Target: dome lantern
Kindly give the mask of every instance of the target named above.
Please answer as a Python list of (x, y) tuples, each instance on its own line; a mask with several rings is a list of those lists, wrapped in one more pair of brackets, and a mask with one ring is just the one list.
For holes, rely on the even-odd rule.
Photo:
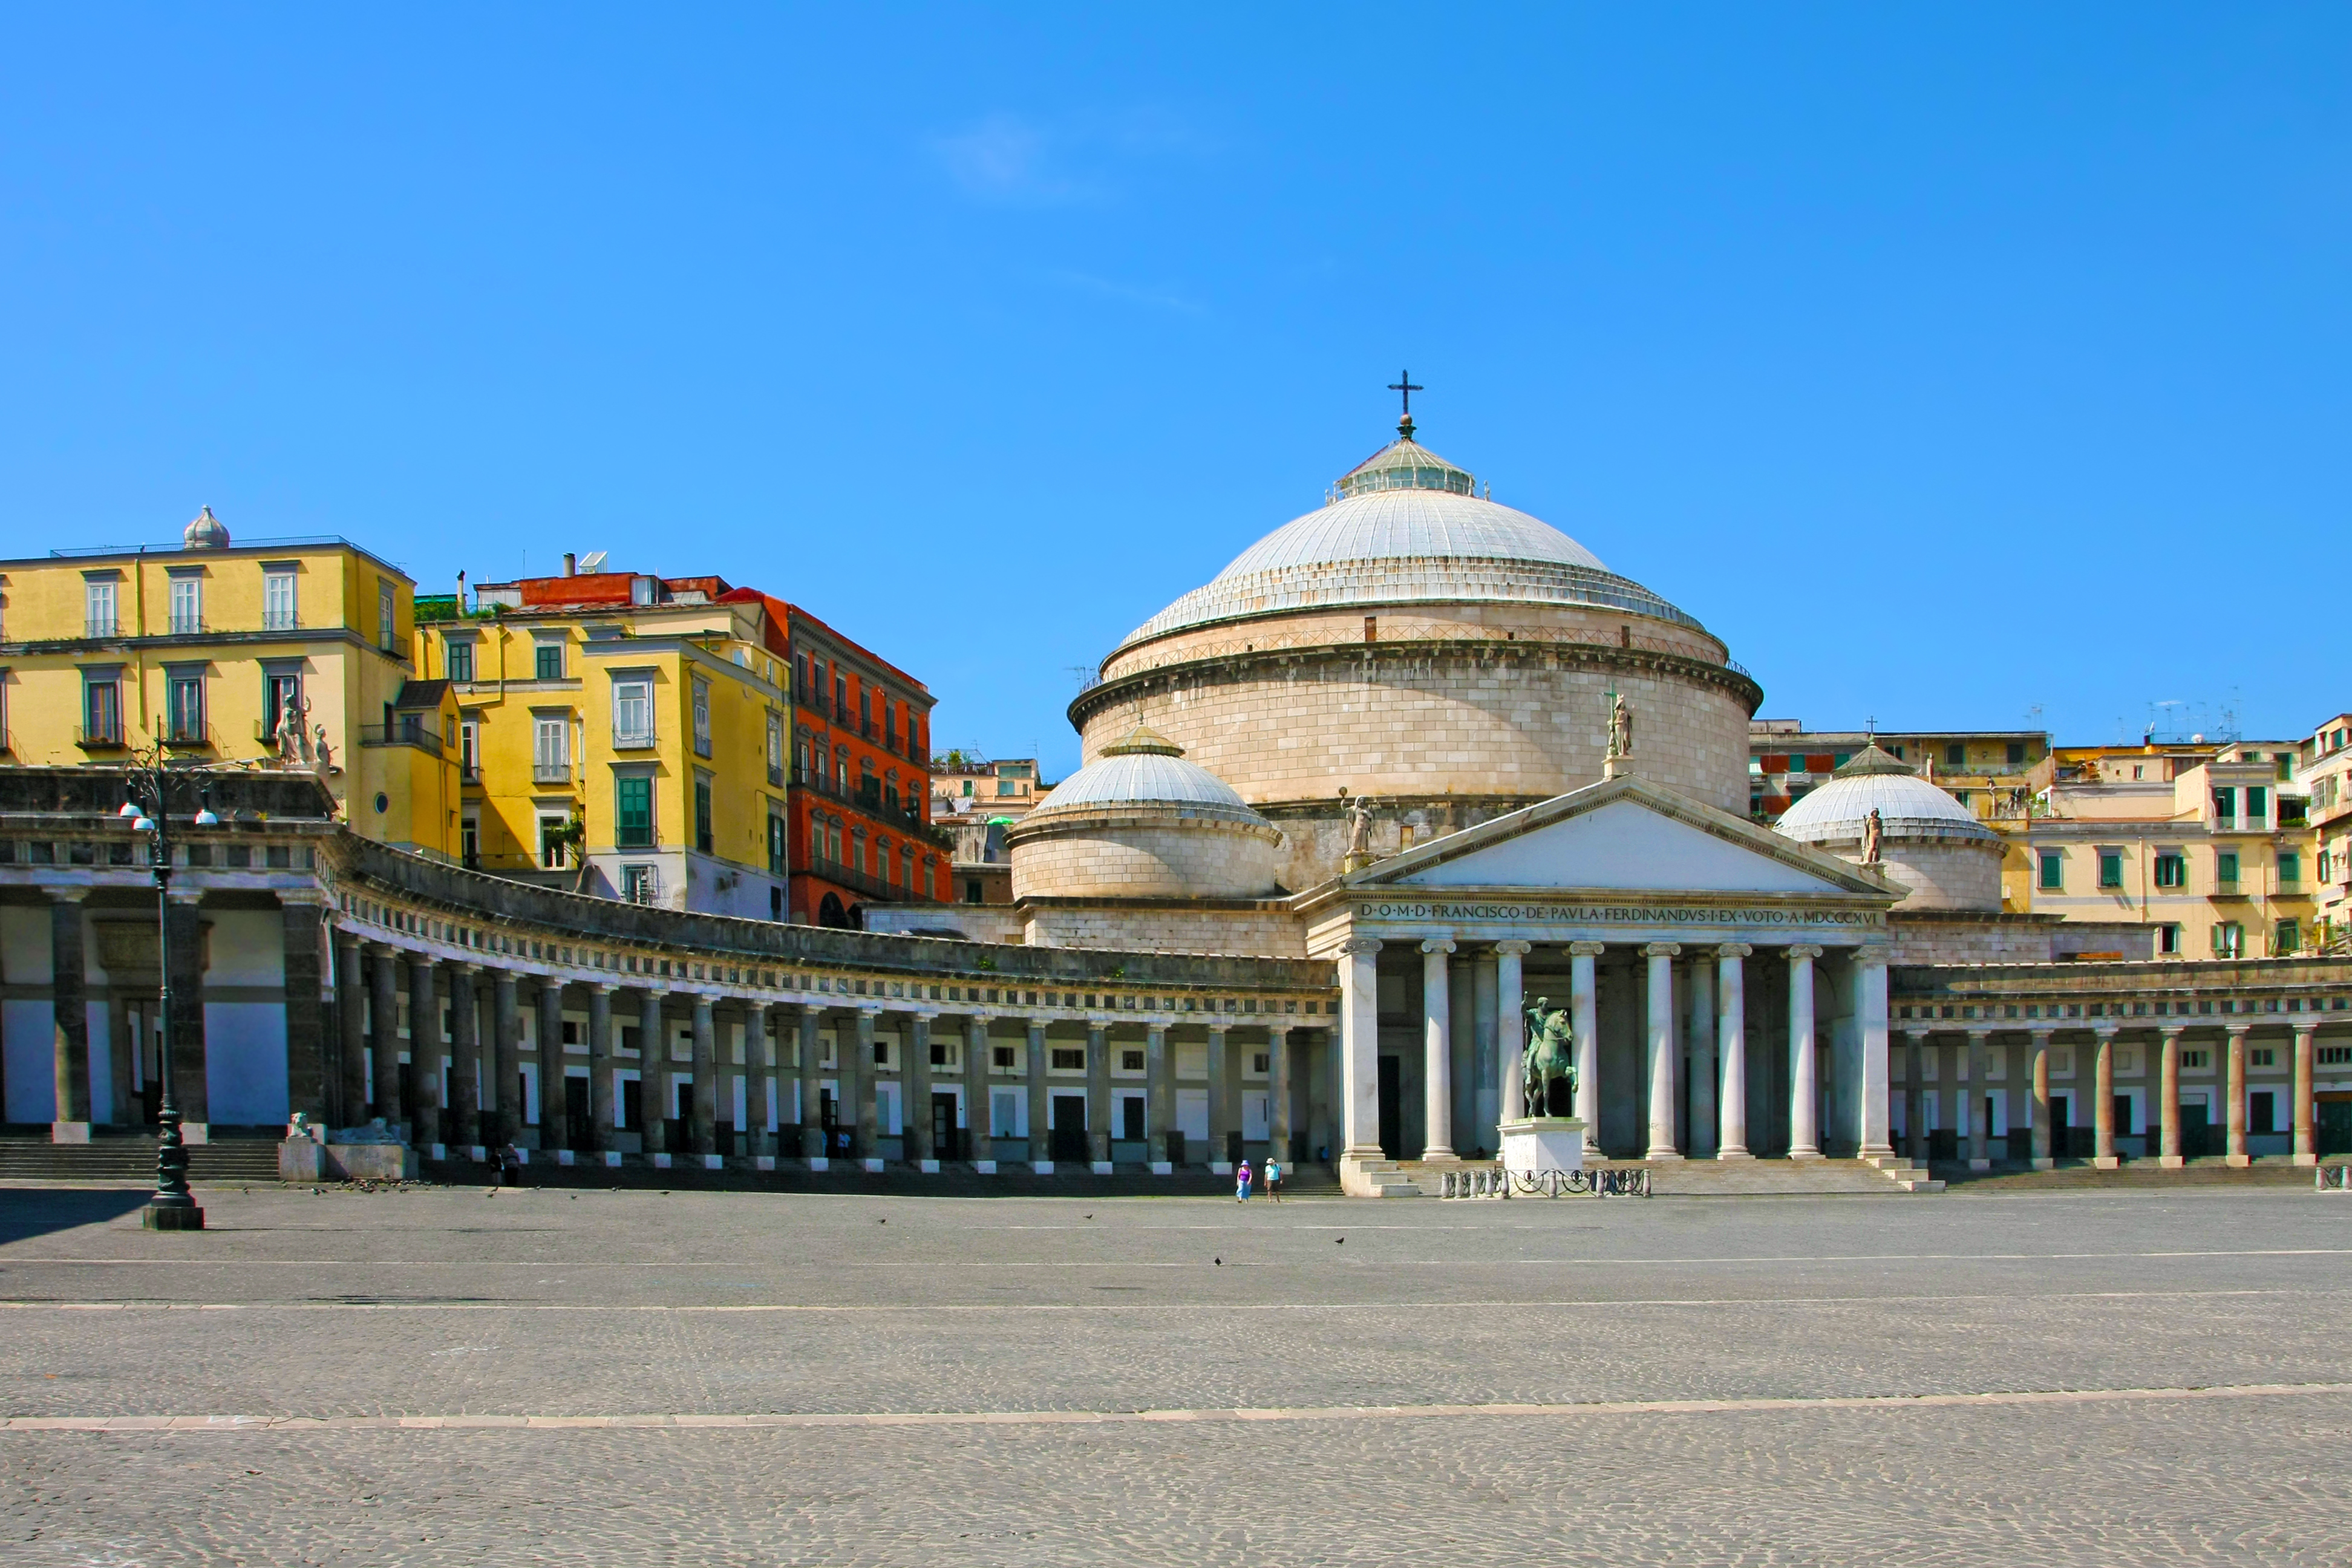
[(184, 531), (184, 547), (192, 550), (226, 549), (230, 543), (230, 535), (225, 525), (216, 518), (208, 504), (201, 508), (199, 515), (189, 523)]

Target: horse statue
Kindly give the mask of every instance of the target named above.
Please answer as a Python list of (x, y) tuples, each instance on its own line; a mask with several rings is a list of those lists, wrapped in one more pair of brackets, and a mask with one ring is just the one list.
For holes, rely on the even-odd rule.
[(1539, 997), (1526, 1009), (1527, 1042), (1523, 1060), (1525, 1113), (1533, 1117), (1549, 1114), (1550, 1083), (1556, 1079), (1565, 1080), (1572, 1096), (1576, 1080), (1572, 1024), (1566, 1010), (1549, 1008), (1548, 998)]

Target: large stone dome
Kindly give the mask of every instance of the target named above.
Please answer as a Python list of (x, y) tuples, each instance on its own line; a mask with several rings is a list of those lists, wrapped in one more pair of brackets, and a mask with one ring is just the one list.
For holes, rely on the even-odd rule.
[(1612, 573), (1585, 546), (1536, 517), (1477, 496), (1473, 476), (1415, 442), (1408, 432), (1339, 480), (1324, 507), (1291, 521), (1246, 549), (1208, 584), (1183, 595), (1124, 639), (1121, 648), (1185, 629), (1318, 607), (1495, 601), (1594, 605), (1701, 629), (1697, 621), (1644, 587)]

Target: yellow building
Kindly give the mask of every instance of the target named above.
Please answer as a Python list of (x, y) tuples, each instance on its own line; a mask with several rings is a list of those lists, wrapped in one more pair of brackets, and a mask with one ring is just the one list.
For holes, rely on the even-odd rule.
[(2352, 713), (2340, 713), (2325, 721), (2299, 749), (2296, 786), (2308, 799), (2308, 816), (2315, 840), (2315, 944), (2327, 951), (2342, 951), (2352, 940)]
[(341, 538), (268, 539), (238, 546), (207, 507), (184, 531), (182, 547), (63, 551), (0, 564), (0, 757), (18, 765), (120, 764), (131, 751), (159, 745), (175, 759), (317, 772), (353, 829), (368, 837), (436, 856), (455, 857), (459, 826), (456, 710), (444, 694), (414, 683), (414, 583), (398, 569)]
[(486, 871), (662, 907), (766, 919), (785, 917), (788, 826), (784, 718), (790, 677), (786, 658), (768, 645), (764, 601), (712, 579), (668, 579), (623, 573), (593, 573), (480, 585), (469, 605), (451, 595), (420, 599), (425, 671), (447, 681), (457, 710), (457, 752), (463, 777), (460, 842), (464, 860)]
[(2305, 950), (2314, 930), (2315, 840), (2294, 778), (2295, 749), (2284, 743), (2252, 742), (2184, 748), (2135, 747), (2061, 748), (2054, 756), (2053, 781), (2038, 795), (2024, 835), (2028, 876), (2004, 889), (2005, 905), (2077, 920), (2131, 921), (2156, 927), (2158, 956), (2189, 958), (2282, 957)]

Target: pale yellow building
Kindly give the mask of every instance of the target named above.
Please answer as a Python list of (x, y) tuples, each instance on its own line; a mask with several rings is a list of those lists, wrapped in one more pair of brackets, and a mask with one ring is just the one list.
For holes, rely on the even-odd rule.
[(668, 579), (623, 573), (598, 573), (481, 584), (467, 606), (448, 595), (425, 599), (422, 657), (429, 672), (448, 681), (458, 713), (462, 858), (480, 869), (637, 902), (761, 919), (784, 919), (788, 868), (785, 717), (791, 679), (787, 658), (768, 645), (765, 602), (712, 579)]
[(438, 857), (457, 853), (459, 823), (455, 710), (436, 690), (415, 684), (414, 584), (403, 571), (341, 538), (265, 539), (238, 545), (207, 507), (185, 530), (181, 546), (67, 551), (0, 562), (0, 755), (18, 765), (120, 764), (133, 752), (158, 746), (178, 761), (314, 771), (332, 793), (352, 827), (364, 837)]
[(2244, 742), (2184, 750), (2154, 746), (2061, 749), (2054, 780), (2035, 798), (2034, 814), (2024, 834), (2027, 877), (2005, 889), (2005, 902), (2035, 912), (2100, 921), (2129, 921), (2157, 928), (2156, 952), (2165, 958), (2284, 957), (2305, 949), (2315, 913), (2314, 838), (2294, 779), (2295, 748), (2283, 742)]
[(2314, 838), (2314, 945), (2335, 951), (2352, 940), (2352, 712), (2336, 714), (2319, 726), (2299, 749), (2295, 784), (2307, 799), (2307, 814)]

